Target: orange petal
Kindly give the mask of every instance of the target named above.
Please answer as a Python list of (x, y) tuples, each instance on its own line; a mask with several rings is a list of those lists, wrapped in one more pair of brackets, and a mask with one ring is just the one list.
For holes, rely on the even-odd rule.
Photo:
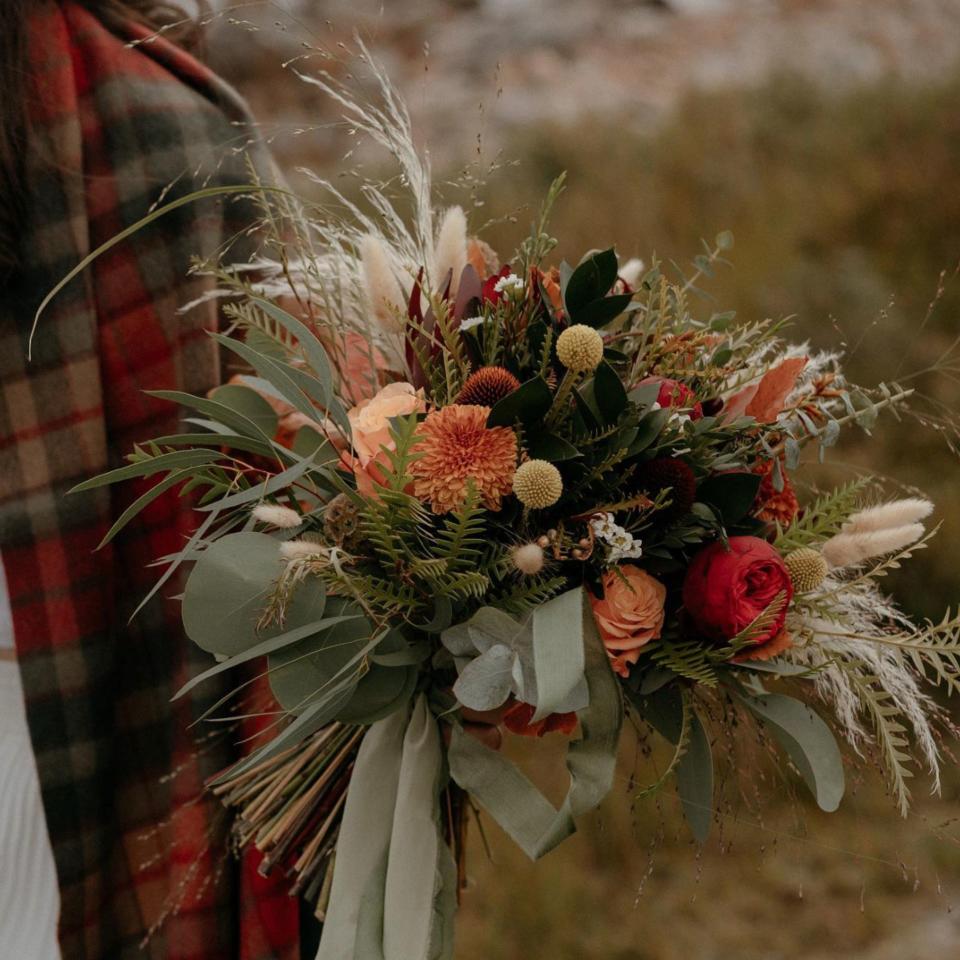
[(798, 377), (808, 361), (807, 357), (788, 358), (767, 372), (758, 385), (756, 393), (746, 406), (745, 413), (753, 417), (760, 423), (773, 423), (782, 411), (786, 398), (795, 386)]

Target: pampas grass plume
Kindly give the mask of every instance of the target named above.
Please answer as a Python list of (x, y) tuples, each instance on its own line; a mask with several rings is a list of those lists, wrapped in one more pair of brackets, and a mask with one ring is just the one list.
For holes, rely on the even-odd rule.
[(300, 525), (302, 521), (301, 515), (289, 507), (273, 504), (262, 503), (253, 508), (252, 514), (255, 519), (265, 524), (282, 529), (291, 529)]
[(312, 541), (294, 539), (281, 543), (279, 549), (281, 556), (285, 559), (289, 561), (313, 558), (324, 554), (325, 552), (323, 545)]
[(463, 210), (457, 205), (446, 210), (437, 235), (433, 255), (433, 273), (432, 280), (435, 285), (441, 285), (445, 283), (447, 275), (451, 273), (451, 296), (455, 295), (461, 275), (467, 263), (467, 222)]
[(392, 268), (389, 254), (381, 241), (374, 236), (367, 236), (361, 241), (360, 252), (368, 302), (374, 317), (381, 328), (389, 332), (399, 332), (403, 325), (403, 317), (405, 313), (403, 292)]
[(895, 528), (917, 523), (928, 517), (933, 512), (933, 505), (930, 501), (920, 498), (907, 498), (864, 509), (852, 515), (842, 528), (843, 533), (864, 533)]
[(832, 568), (837, 569), (857, 565), (869, 559), (897, 552), (913, 544), (924, 535), (924, 526), (919, 523), (912, 523), (887, 529), (869, 530), (862, 532), (840, 532), (822, 545), (822, 554)]

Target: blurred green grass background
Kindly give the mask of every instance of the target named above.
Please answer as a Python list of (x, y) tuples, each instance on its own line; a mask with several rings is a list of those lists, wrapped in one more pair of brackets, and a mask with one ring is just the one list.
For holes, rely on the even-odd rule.
[[(491, 180), (485, 210), (514, 211), (518, 222), (494, 224), (486, 236), (505, 258), (515, 246), (552, 178), (566, 169), (570, 186), (556, 207), (552, 230), (561, 241), (557, 254), (575, 262), (588, 248), (615, 243), (621, 255), (688, 262), (703, 238), (729, 228), (736, 238), (730, 261), (704, 286), (715, 299), (702, 309), (735, 309), (742, 318), (794, 316), (793, 336), (817, 347), (845, 349), (850, 378), (868, 385), (941, 366), (908, 382), (952, 411), (960, 409), (956, 353), (943, 359), (960, 333), (960, 282), (949, 282), (922, 331), (942, 271), (953, 274), (960, 255), (960, 74), (933, 85), (910, 87), (893, 80), (836, 95), (799, 77), (781, 76), (754, 90), (690, 94), (652, 134), (632, 133), (614, 120), (588, 120), (571, 127), (545, 125), (526, 130), (502, 151), (512, 161)], [(795, 801), (770, 799), (784, 788), (772, 771), (747, 768), (727, 785), (713, 841), (698, 853), (683, 824), (671, 786), (658, 801), (630, 804), (639, 787), (626, 779), (635, 765), (642, 784), (655, 778), (656, 751), (651, 759), (626, 757), (621, 785), (576, 837), (533, 866), (488, 822), (492, 861), (473, 829), (470, 862), (475, 885), (465, 896), (459, 930), (457, 960), (587, 960), (775, 960), (799, 957), (916, 960), (960, 955), (960, 929), (951, 912), (951, 897), (960, 894), (960, 847), (955, 823), (960, 779), (949, 757), (943, 799), (930, 799), (923, 776), (916, 781), (917, 810), (901, 822), (874, 767), (868, 767), (839, 814), (823, 815), (798, 790)], [(864, 471), (924, 490), (936, 501), (942, 536), (888, 582), (906, 609), (918, 616), (937, 617), (960, 600), (960, 464), (939, 432), (883, 415), (872, 438), (850, 431), (813, 476), (827, 484)], [(528, 757), (537, 776), (552, 782), (560, 757), (556, 743), (548, 756)]]

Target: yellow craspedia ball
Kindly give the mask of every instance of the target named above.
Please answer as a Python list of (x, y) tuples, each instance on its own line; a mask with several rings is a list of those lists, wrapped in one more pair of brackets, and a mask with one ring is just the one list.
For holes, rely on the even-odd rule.
[(828, 566), (827, 562), (820, 552), (807, 546), (789, 553), (784, 559), (796, 592), (805, 593), (814, 590), (822, 584), (828, 573)]
[(581, 323), (570, 327), (561, 333), (557, 341), (556, 348), (559, 360), (567, 369), (575, 373), (587, 373), (596, 369), (602, 361), (604, 348), (602, 336), (594, 329)]
[(522, 464), (513, 475), (513, 492), (524, 506), (533, 509), (542, 509), (553, 505), (559, 500), (563, 490), (562, 478), (558, 469), (552, 464), (543, 460), (531, 460)]

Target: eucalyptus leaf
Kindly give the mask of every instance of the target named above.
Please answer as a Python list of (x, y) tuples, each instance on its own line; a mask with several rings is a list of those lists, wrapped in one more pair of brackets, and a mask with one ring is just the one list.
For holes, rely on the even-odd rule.
[(434, 603), (433, 614), (428, 622), (417, 628), (427, 633), (440, 633), (448, 628), (452, 622), (453, 612), (453, 604), (449, 597), (441, 596), (435, 596), (433, 599)]
[(268, 637), (253, 646), (234, 656), (225, 658), (223, 654), (217, 654), (218, 663), (195, 677), (178, 690), (172, 699), (179, 699), (193, 688), (219, 674), (261, 656), (266, 656), (286, 646), (335, 628), (341, 624), (357, 617), (356, 613), (347, 615), (322, 618)]
[(224, 448), (228, 448), (232, 451), (240, 451), (253, 453), (268, 459), (275, 458), (290, 462), (296, 461), (286, 449), (263, 441), (234, 433), (231, 429), (211, 420), (185, 417), (182, 423), (198, 427), (207, 432), (199, 433), (180, 433), (157, 438), (154, 442), (160, 447), (169, 445), (174, 446), (207, 447), (220, 451)]
[(150, 476), (165, 471), (199, 466), (219, 460), (221, 456), (218, 452), (204, 449), (187, 449), (174, 451), (132, 463), (104, 473), (78, 484), (69, 490), (69, 494), (78, 493), (138, 477)]
[(265, 435), (272, 437), (276, 434), (278, 419), (277, 413), (261, 395), (249, 387), (229, 383), (216, 388), (210, 395), (212, 399), (246, 417), (258, 426)]
[(220, 423), (235, 432), (264, 442), (270, 446), (273, 434), (266, 434), (255, 422), (245, 415), (224, 404), (212, 399), (174, 390), (146, 390), (147, 395), (162, 399), (196, 411), (209, 419)]
[(714, 776), (712, 754), (709, 741), (702, 722), (695, 709), (689, 708), (690, 729), (687, 750), (680, 759), (675, 772), (677, 787), (684, 814), (696, 839), (702, 844), (707, 840), (713, 818), (713, 808)]
[[(201, 553), (187, 581), (182, 604), (182, 619), (187, 636), (208, 652), (233, 656), (242, 653), (262, 640), (265, 635), (257, 632), (256, 626), (276, 581), (286, 565), (279, 553), (279, 541), (263, 533), (240, 532), (221, 537)], [(288, 615), (288, 629), (321, 619), (324, 613), (325, 591), (322, 581), (312, 577), (298, 589)]]
[(268, 659), (271, 690), (280, 705), (287, 711), (300, 713), (316, 700), (321, 699), (336, 690), (337, 705), (330, 715), (337, 716), (339, 709), (347, 707), (360, 679), (359, 660), (373, 636), (372, 625), (354, 602), (337, 597), (330, 597), (328, 612), (335, 616), (353, 616), (332, 630), (311, 636), (274, 652)]
[(513, 687), (513, 669), (517, 654), (509, 647), (501, 644), (495, 644), (467, 664), (460, 673), (452, 689), (458, 700), (463, 706), (476, 710), (491, 710), (501, 706), (508, 698)]
[(135, 517), (153, 501), (177, 484), (186, 481), (192, 472), (187, 469), (174, 470), (164, 478), (152, 486), (124, 510), (120, 517), (115, 521), (96, 548), (98, 550), (107, 544)]
[(318, 338), (304, 323), (270, 301), (260, 297), (251, 297), (251, 300), (273, 319), (280, 323), (295, 339), (314, 375), (323, 387), (328, 403), (334, 396), (332, 370), (326, 351)]
[(305, 458), (278, 474), (272, 476), (263, 482), (255, 485), (245, 490), (230, 494), (212, 504), (198, 508), (205, 510), (233, 508), (248, 503), (260, 500), (267, 496), (285, 489), (309, 471), (317, 466), (311, 458)]
[(346, 723), (369, 725), (405, 707), (415, 690), (419, 674), (414, 666), (388, 666), (374, 662), (357, 684), (349, 699), (337, 712), (337, 720)]
[(845, 782), (842, 758), (834, 736), (822, 719), (807, 705), (793, 698), (779, 694), (767, 694), (763, 696), (738, 695), (743, 704), (767, 724), (771, 732), (789, 756), (814, 796), (820, 808), (827, 812), (833, 812), (838, 808), (844, 794)]
[(441, 642), (455, 656), (464, 656), (474, 653), (482, 653), (497, 643), (513, 648), (520, 636), (527, 628), (504, 612), (494, 607), (481, 607), (469, 620), (445, 629), (441, 636)]
[(211, 334), (212, 338), (222, 346), (238, 355), (273, 385), (287, 403), (310, 419), (319, 420), (325, 407), (323, 394), (318, 381), (313, 381), (317, 386), (317, 401), (319, 406), (313, 402), (307, 385), (313, 378), (285, 362), (261, 353), (240, 340), (220, 334)]

